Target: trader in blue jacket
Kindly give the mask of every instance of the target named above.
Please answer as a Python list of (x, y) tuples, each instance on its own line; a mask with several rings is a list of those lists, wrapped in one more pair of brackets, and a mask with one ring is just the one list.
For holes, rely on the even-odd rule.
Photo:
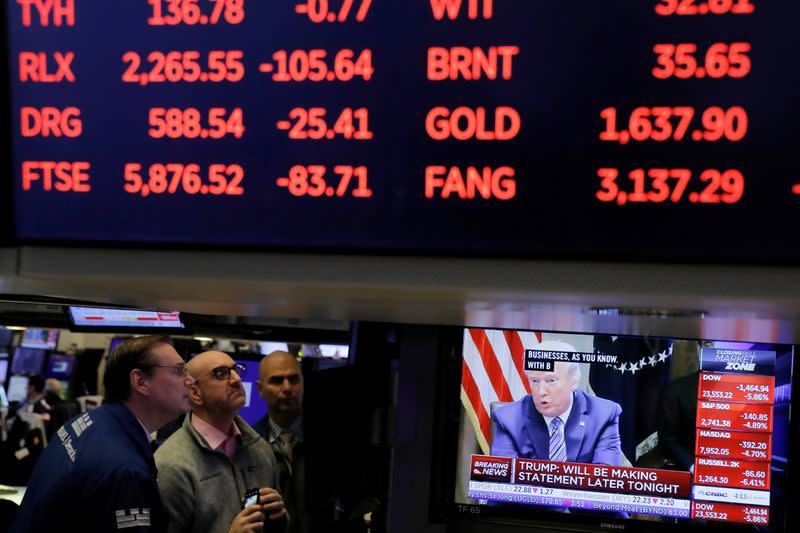
[(190, 409), (189, 394), (193, 380), (187, 373), (184, 362), (167, 337), (149, 336), (131, 339), (118, 345), (109, 357), (104, 377), (106, 395), (104, 405), (69, 421), (57, 431), (36, 465), (20, 508), (11, 527), (11, 533), (51, 531), (109, 532), (124, 529), (128, 533), (166, 530), (166, 522), (156, 482), (156, 470), (151, 447), (151, 434)]

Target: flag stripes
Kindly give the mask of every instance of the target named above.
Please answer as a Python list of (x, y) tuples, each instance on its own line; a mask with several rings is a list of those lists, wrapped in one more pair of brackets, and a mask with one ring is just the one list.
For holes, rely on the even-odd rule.
[(493, 330), (472, 328), (464, 330), (461, 398), (462, 402), (475, 430), (478, 442), (483, 452), (488, 454), (490, 450), (490, 422), (491, 404), (495, 402), (510, 402), (518, 400), (530, 393), (530, 384), (524, 372), (524, 349), (532, 349), (541, 343), (541, 333)]

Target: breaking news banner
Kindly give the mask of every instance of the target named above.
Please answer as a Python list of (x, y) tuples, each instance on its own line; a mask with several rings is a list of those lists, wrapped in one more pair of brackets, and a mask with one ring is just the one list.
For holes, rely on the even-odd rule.
[(576, 463), (570, 463), (476, 455), (472, 455), (469, 498), (506, 502), (608, 511), (626, 512), (671, 517), (689, 518), (690, 514), (691, 474), (687, 472)]
[(775, 351), (720, 348), (701, 348), (701, 370), (705, 372), (717, 372), (740, 373), (768, 376), (774, 376), (775, 371), (776, 355)]
[(613, 354), (600, 353), (545, 350), (527, 349), (525, 352), (525, 371), (552, 371), (554, 367), (554, 363), (559, 361), (577, 363), (591, 363), (614, 364), (618, 364), (618, 356)]

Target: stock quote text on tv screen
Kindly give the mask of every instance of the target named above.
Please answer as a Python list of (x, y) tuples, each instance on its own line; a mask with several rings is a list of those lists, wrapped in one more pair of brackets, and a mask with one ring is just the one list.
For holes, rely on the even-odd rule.
[(736, 0), (629, 0), (554, 2), (522, 0), (428, 0), (408, 3), (377, 0), (147, 0), (120, 2), (93, 0), (7, 0), (16, 233), (23, 240), (102, 241), (476, 253), (639, 257), (799, 259), (787, 222), (800, 204), (800, 162), (796, 156), (798, 71), (789, 63), (800, 4), (788, 1)]

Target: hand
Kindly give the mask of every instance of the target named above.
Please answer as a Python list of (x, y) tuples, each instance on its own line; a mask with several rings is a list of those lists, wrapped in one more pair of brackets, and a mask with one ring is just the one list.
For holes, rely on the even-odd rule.
[(261, 488), (259, 492), (259, 503), (263, 508), (264, 514), (268, 516), (270, 520), (278, 520), (284, 518), (287, 513), (282, 497), (275, 489), (269, 488)]
[(264, 526), (264, 515), (262, 512), (262, 506), (255, 504), (246, 508), (236, 515), (227, 533), (248, 533), (261, 531)]

